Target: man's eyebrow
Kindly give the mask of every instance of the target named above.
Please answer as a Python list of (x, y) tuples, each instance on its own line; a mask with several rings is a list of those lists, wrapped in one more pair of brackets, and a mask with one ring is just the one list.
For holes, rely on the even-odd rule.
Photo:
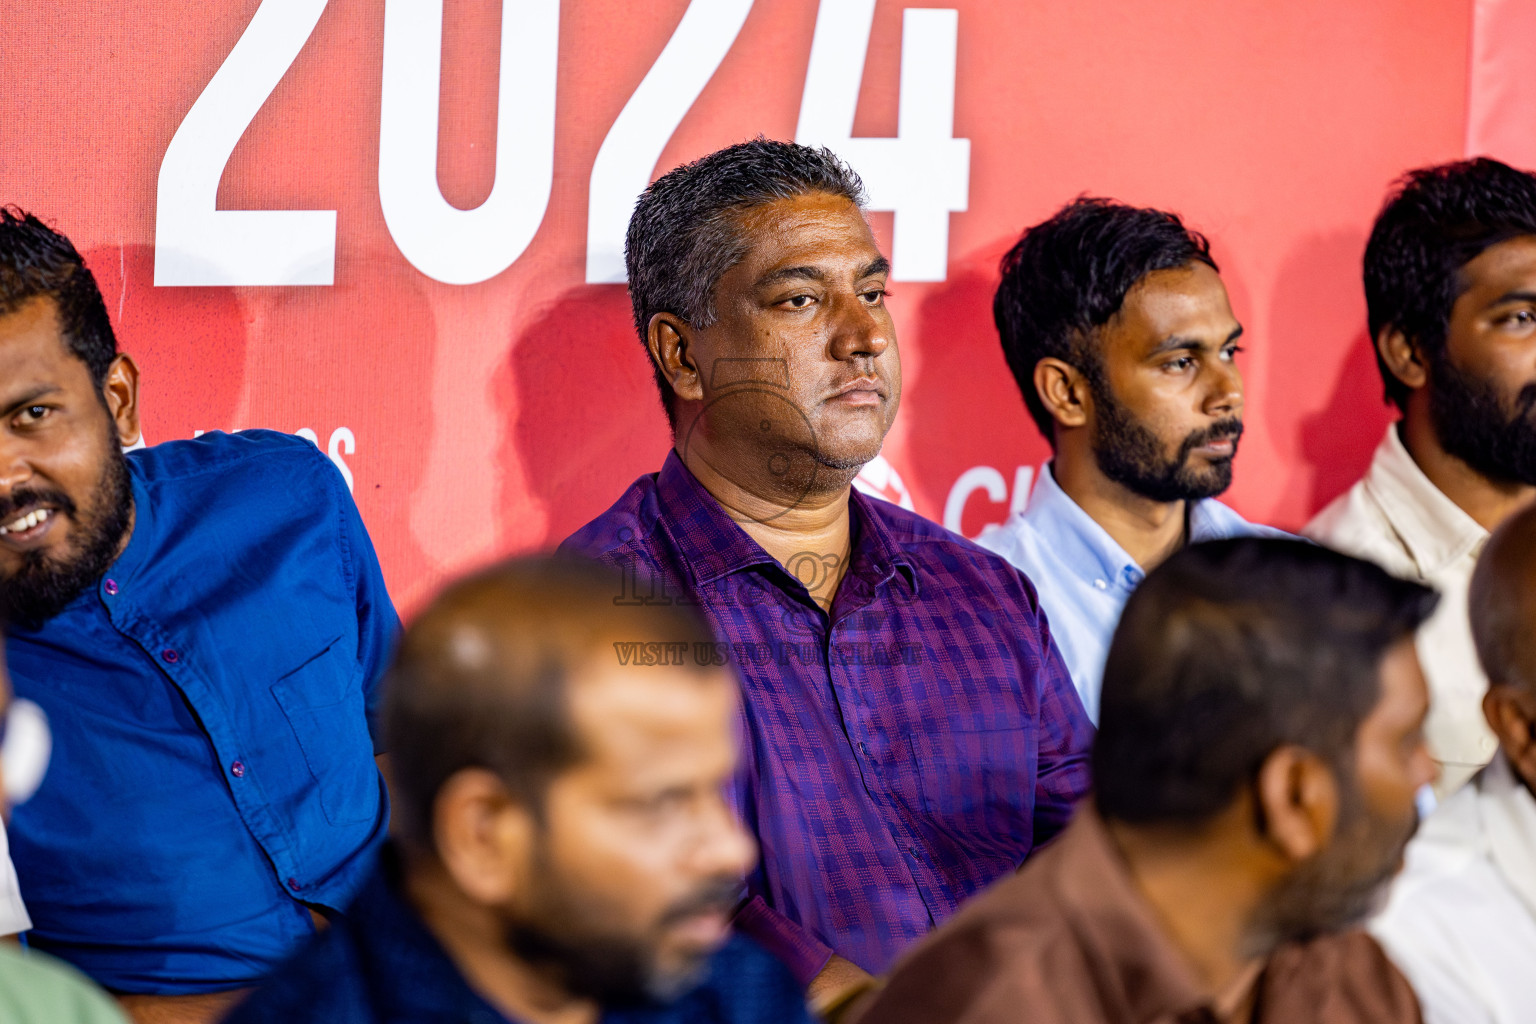
[(777, 269), (766, 273), (757, 280), (756, 287), (761, 288), (791, 280), (811, 280), (819, 282), (825, 281), (826, 275), (821, 269), (811, 266), (791, 266)]
[[(757, 280), (756, 287), (761, 288), (792, 280), (809, 280), (821, 283), (826, 281), (828, 276), (821, 268), (810, 266), (793, 266), (776, 269), (765, 274)], [(890, 273), (890, 262), (885, 256), (878, 256), (858, 271), (856, 278), (860, 280), (873, 276)]]
[(62, 390), (58, 385), (43, 385), (23, 394), (20, 398), (11, 401), (0, 410), (0, 416), (9, 417), (12, 413), (33, 403), (40, 399)]
[[(1199, 339), (1187, 336), (1177, 335), (1171, 335), (1160, 343), (1150, 352), (1148, 356), (1158, 356), (1169, 352), (1182, 350), (1195, 351), (1203, 350), (1206, 346), (1205, 342)], [(1245, 329), (1240, 324), (1232, 331), (1222, 343), (1222, 347), (1229, 344), (1241, 337)]]
[(882, 255), (877, 257), (864, 267), (857, 276), (861, 279), (873, 276), (890, 274), (891, 264), (887, 258)]
[(1507, 293), (1489, 303), (1487, 309), (1508, 303), (1521, 302), (1536, 304), (1536, 292), (1520, 290), (1516, 290)]

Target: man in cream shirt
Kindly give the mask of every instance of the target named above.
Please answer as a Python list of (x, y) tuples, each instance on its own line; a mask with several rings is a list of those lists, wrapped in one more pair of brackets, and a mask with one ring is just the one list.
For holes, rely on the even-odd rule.
[(1478, 654), (1491, 682), (1481, 707), (1500, 747), (1490, 764), (1468, 785), (1441, 804), (1409, 847), (1406, 870), (1395, 884), (1389, 905), (1370, 927), (1416, 988), (1427, 1024), (1526, 1024), (1536, 1013), (1536, 828), (1536, 646), (1532, 641), (1532, 626), (1536, 624), (1536, 509), (1526, 509), (1501, 526), (1485, 548), (1470, 587), (1471, 624)]
[(1482, 717), (1480, 701), (1488, 683), (1478, 664), (1467, 619), (1467, 588), (1478, 555), (1492, 530), (1536, 495), (1536, 177), (1484, 158), (1413, 170), (1399, 183), (1376, 220), (1364, 257), (1364, 274), (1370, 329), (1388, 398), (1403, 415), (1389, 428), (1364, 479), (1320, 513), (1303, 532), (1314, 540), (1376, 562), (1395, 574), (1427, 582), (1444, 595), (1437, 613), (1419, 632), (1418, 649), (1433, 695), (1426, 732), (1431, 752), (1443, 768), (1437, 792), (1450, 794), (1489, 761), (1498, 745)]

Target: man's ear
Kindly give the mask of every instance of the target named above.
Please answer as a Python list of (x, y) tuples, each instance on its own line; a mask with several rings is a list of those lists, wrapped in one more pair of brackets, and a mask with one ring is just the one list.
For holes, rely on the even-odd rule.
[(1338, 782), (1334, 772), (1312, 752), (1297, 746), (1286, 745), (1278, 748), (1265, 759), (1259, 770), (1255, 785), (1260, 838), (1295, 864), (1311, 858), (1327, 846), (1337, 824), (1340, 798)]
[(1421, 348), (1398, 328), (1388, 325), (1381, 330), (1376, 339), (1376, 349), (1382, 361), (1392, 374), (1406, 387), (1416, 390), (1424, 386), (1429, 378)]
[(1086, 424), (1091, 403), (1091, 392), (1086, 378), (1077, 368), (1062, 360), (1046, 356), (1038, 361), (1034, 370), (1033, 383), (1041, 402), (1058, 424), (1065, 427), (1080, 427)]
[(661, 312), (653, 315), (647, 327), (647, 346), (653, 365), (657, 366), (678, 397), (684, 400), (701, 401), (703, 397), (703, 384), (693, 348), (694, 328), (673, 313)]
[(1495, 683), (1491, 685), (1483, 697), (1482, 706), (1485, 718), (1496, 737), (1506, 758), (1519, 776), (1527, 780), (1536, 780), (1536, 715), (1530, 705), (1536, 703), (1515, 685)]
[(114, 421), (116, 433), (120, 443), (125, 446), (138, 441), (141, 432), (137, 402), (139, 372), (133, 359), (126, 354), (119, 354), (110, 365), (102, 387), (106, 406)]
[(455, 773), (441, 787), (434, 805), (433, 838), (440, 862), (460, 889), (475, 902), (490, 906), (503, 905), (527, 887), (525, 874), (535, 834), (535, 822), (528, 806), (514, 798), (500, 778), (486, 769), (468, 768)]

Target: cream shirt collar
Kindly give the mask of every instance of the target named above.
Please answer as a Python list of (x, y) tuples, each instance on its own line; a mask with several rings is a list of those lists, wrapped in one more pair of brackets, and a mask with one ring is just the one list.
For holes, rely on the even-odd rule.
[(1479, 814), (1490, 857), (1510, 887), (1518, 893), (1530, 914), (1536, 918), (1536, 799), (1516, 776), (1501, 751), (1481, 774), (1477, 782)]
[(1487, 531), (1432, 483), (1415, 462), (1400, 439), (1398, 424), (1388, 426), (1385, 437), (1377, 449), (1364, 483), (1417, 566), (1422, 577), (1430, 578), (1469, 555), (1474, 556), (1490, 536)]

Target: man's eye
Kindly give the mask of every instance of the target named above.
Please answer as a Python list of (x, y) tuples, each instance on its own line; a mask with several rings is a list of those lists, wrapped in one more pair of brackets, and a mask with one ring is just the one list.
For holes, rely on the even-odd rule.
[(1190, 357), (1179, 357), (1164, 364), (1164, 368), (1169, 371), (1180, 372), (1187, 369), (1193, 365), (1194, 360)]
[(1229, 361), (1233, 360), (1237, 354), (1244, 351), (1243, 347), (1234, 345), (1229, 347), (1223, 351), (1224, 357)]
[(676, 813), (689, 804), (689, 794), (684, 791), (669, 791), (649, 797), (633, 800), (630, 804), (631, 809), (642, 817), (653, 819), (665, 818)]
[(807, 308), (814, 300), (810, 295), (795, 295), (784, 301), (784, 304), (796, 309)]
[(881, 303), (888, 294), (885, 289), (872, 289), (861, 294), (866, 302), (871, 305), (877, 305)]
[(20, 417), (26, 422), (35, 422), (46, 416), (49, 410), (46, 406), (36, 405), (27, 407), (21, 410)]

